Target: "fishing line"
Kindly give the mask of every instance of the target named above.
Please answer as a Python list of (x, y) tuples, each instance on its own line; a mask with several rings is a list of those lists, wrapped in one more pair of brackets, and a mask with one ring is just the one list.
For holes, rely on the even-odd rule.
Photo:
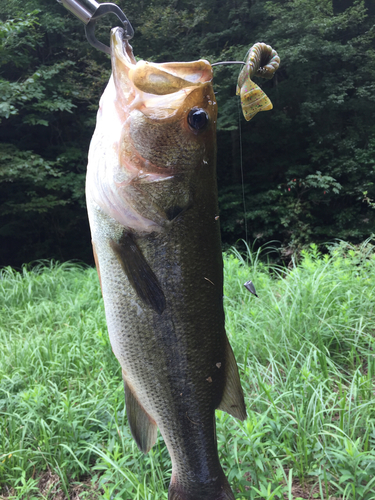
[(245, 239), (247, 245), (248, 243), (247, 223), (246, 214), (246, 208), (245, 193), (244, 180), (243, 165), (242, 144), (241, 122), (241, 111), (240, 102), (238, 99), (238, 113), (239, 121), (238, 125), (239, 131), (239, 136), (240, 156), (240, 160), (241, 178), (242, 186), (243, 208), (244, 212), (245, 234)]
[[(248, 236), (247, 227), (246, 210), (245, 193), (244, 180), (243, 165), (242, 144), (241, 121), (241, 111), (240, 100), (238, 100), (238, 113), (239, 121), (238, 125), (239, 131), (239, 136), (240, 158), (241, 180), (242, 185), (242, 189), (243, 207), (244, 213), (245, 235), (245, 239), (247, 245), (248, 243)], [(246, 63), (242, 61), (222, 61), (215, 63), (211, 64), (211, 66), (225, 65), (230, 64), (240, 64), (245, 65)]]

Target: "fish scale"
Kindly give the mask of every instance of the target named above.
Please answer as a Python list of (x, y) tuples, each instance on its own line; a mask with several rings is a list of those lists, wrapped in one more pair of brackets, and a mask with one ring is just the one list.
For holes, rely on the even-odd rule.
[[(93, 246), (102, 288), (108, 329), (113, 351), (122, 366), (128, 422), (138, 447), (146, 453), (156, 441), (156, 428), (160, 430), (172, 459), (172, 475), (168, 500), (234, 500), (233, 494), (218, 459), (215, 426), (215, 409), (220, 408), (243, 420), (246, 414), (236, 363), (225, 332), (223, 301), (223, 274), (216, 180), (216, 104), (211, 83), (212, 71), (208, 62), (154, 64), (136, 63), (128, 43), (122, 37), (120, 28), (113, 30), (111, 39), (113, 76), (102, 97), (96, 128), (90, 148), (86, 192)], [(152, 94), (140, 90), (135, 83), (149, 78)], [(200, 115), (195, 123), (191, 111)], [(152, 72), (157, 72), (157, 79), (152, 79)]]

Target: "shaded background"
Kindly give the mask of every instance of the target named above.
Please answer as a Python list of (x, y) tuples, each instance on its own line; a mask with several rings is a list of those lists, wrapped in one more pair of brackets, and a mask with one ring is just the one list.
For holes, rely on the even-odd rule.
[[(375, 115), (375, 1), (279, 0), (274, 1), (144, 0), (140, 2), (117, 1), (135, 28), (133, 46), (135, 57), (160, 62), (205, 58), (212, 62), (244, 58), (249, 46), (259, 41), (272, 45), (280, 55), (281, 65), (273, 81), (256, 80), (274, 103), (273, 111), (259, 114), (248, 124), (242, 117), (235, 90), (239, 66), (216, 67), (214, 85), (219, 107), (218, 134), (218, 176), (223, 246), (230, 245), (246, 235), (246, 223), (249, 243), (261, 244), (277, 239), (285, 259), (311, 242), (321, 243), (340, 238), (354, 242), (362, 241), (374, 231)], [(83, 25), (59, 4), (51, 0), (10, 0), (0, 5), (0, 265), (16, 266), (40, 258), (77, 259), (92, 263), (90, 236), (85, 206), (84, 185), (88, 146), (94, 129), (98, 101), (110, 74), (110, 58), (91, 47), (85, 40)], [(109, 16), (98, 23), (97, 37), (107, 43), (112, 20)], [(242, 190), (245, 194), (246, 218), (244, 211)], [(242, 186), (241, 157), (244, 182)]]

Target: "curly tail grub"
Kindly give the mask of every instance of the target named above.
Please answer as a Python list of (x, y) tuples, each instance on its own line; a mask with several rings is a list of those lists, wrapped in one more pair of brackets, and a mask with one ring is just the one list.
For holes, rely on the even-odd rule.
[(256, 43), (250, 49), (247, 54), (246, 60), (246, 64), (239, 74), (237, 85), (237, 95), (240, 93), (242, 109), (245, 119), (248, 121), (256, 115), (260, 111), (265, 111), (273, 108), (271, 101), (261, 89), (251, 79), (256, 76), (267, 79), (271, 79), (278, 68), (280, 63), (280, 59), (276, 51), (269, 46), (263, 43)]

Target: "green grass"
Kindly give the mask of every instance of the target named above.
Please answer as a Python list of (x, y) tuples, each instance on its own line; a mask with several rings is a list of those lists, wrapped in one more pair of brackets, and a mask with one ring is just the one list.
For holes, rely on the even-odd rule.
[[(225, 298), (227, 330), (239, 364), (249, 418), (242, 424), (223, 412), (217, 411), (217, 433), (221, 461), (238, 499), (302, 498), (368, 500), (375, 499), (375, 359), (374, 342), (375, 252), (368, 242), (360, 247), (342, 244), (332, 248), (329, 255), (321, 256), (315, 246), (303, 254), (299, 264), (288, 269), (262, 263), (258, 253), (249, 253), (246, 259), (235, 251), (225, 254)], [(0, 281), (0, 498), (23, 499), (57, 499), (166, 500), (171, 464), (161, 436), (148, 456), (140, 453), (132, 440), (126, 421), (121, 373), (108, 341), (102, 300), (95, 270), (71, 264), (47, 265), (17, 271), (3, 269)], [(242, 284), (250, 278), (255, 284), (259, 299), (249, 293)]]

